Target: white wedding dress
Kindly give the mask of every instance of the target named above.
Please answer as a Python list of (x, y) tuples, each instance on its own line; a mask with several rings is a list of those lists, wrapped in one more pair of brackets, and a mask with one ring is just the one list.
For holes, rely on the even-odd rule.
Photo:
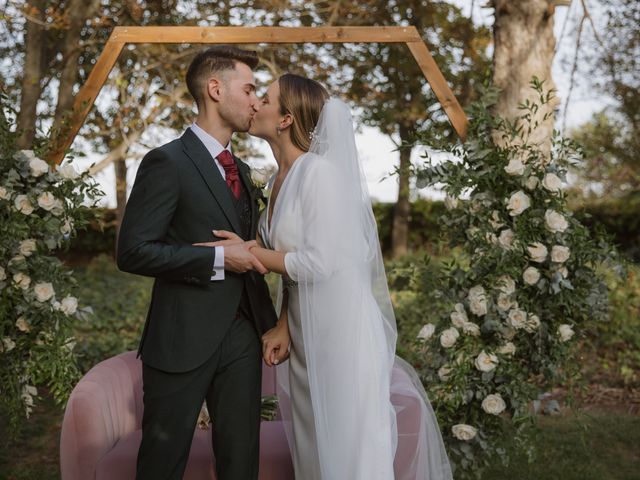
[[(333, 98), (325, 102), (310, 150), (295, 161), (281, 187), (269, 221), (267, 208), (260, 219), (259, 234), (266, 247), (286, 253), (285, 264), (288, 276), (280, 285), (288, 290), (288, 313), (292, 352), (289, 361), (277, 367), (280, 407), (292, 453), (296, 480), (445, 480), (453, 477), (434, 415), (413, 368), (395, 357), (396, 328), (384, 271), (375, 222), (364, 177), (359, 163), (349, 108), (341, 101)], [(399, 460), (395, 455), (398, 442), (396, 417), (402, 407), (392, 405), (392, 395), (418, 397), (421, 413), (413, 429), (417, 439), (414, 449)], [(391, 377), (394, 364), (407, 374)]]

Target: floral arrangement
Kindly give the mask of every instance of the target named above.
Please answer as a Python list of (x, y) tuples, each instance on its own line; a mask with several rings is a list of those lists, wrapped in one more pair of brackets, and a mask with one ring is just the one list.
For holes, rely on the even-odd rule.
[(533, 421), (532, 402), (544, 388), (555, 382), (570, 381), (578, 376), (578, 365), (571, 361), (575, 339), (580, 337), (584, 323), (604, 318), (607, 310), (606, 289), (597, 268), (605, 262), (612, 262), (617, 254), (600, 238), (594, 238), (568, 211), (565, 191), (567, 168), (579, 161), (579, 152), (572, 143), (554, 134), (551, 152), (529, 141), (537, 125), (532, 120), (534, 112), (551, 101), (552, 93), (544, 92), (540, 81), (531, 83), (539, 94), (539, 102), (521, 105), (521, 116), (513, 124), (493, 115), (490, 111), (497, 98), (495, 91), (487, 91), (472, 108), (469, 137), (466, 143), (449, 147), (450, 159), (436, 164), (426, 155), (428, 163), (416, 173), (419, 187), (439, 184), (447, 194), (445, 202), (448, 212), (442, 219), (450, 244), (463, 253), (461, 257), (444, 265), (436, 296), (441, 300), (446, 313), (423, 326), (418, 335), (416, 347), (422, 358), (420, 373), (438, 414), (450, 455), (460, 478), (479, 476), (485, 467), (501, 459), (507, 461), (505, 450), (498, 445), (507, 430), (515, 441), (526, 444), (528, 428)]
[(55, 251), (68, 244), (69, 239), (94, 216), (91, 209), (101, 194), (88, 173), (78, 174), (70, 163), (53, 167), (31, 150), (15, 151), (14, 135), (4, 117), (0, 135), (3, 149), (0, 158), (0, 219), (2, 234), (0, 238), (0, 410), (15, 430), (23, 416), (29, 416), (38, 393), (37, 385), (46, 385), (57, 401), (64, 401), (78, 376), (73, 350), (75, 343), (71, 333), (74, 318), (80, 318), (89, 310), (79, 308), (79, 301), (73, 294), (75, 281), (71, 273), (55, 256)]

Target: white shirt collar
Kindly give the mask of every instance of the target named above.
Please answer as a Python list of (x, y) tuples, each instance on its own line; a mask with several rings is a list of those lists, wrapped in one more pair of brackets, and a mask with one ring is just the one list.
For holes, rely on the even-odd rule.
[(226, 147), (223, 147), (219, 141), (199, 126), (194, 122), (190, 127), (195, 135), (200, 139), (214, 159), (225, 149), (231, 153), (231, 142), (228, 143)]

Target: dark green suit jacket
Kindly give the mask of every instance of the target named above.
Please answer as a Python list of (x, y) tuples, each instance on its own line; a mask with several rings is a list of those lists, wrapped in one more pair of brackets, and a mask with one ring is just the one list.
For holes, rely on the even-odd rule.
[[(149, 152), (141, 162), (125, 212), (118, 240), (117, 265), (123, 271), (155, 278), (150, 306), (139, 349), (145, 364), (167, 372), (185, 372), (198, 367), (214, 353), (235, 317), (243, 289), (245, 287), (258, 336), (275, 326), (277, 318), (264, 277), (254, 272), (241, 274), (225, 271), (225, 280), (211, 281), (216, 249), (209, 247), (193, 246), (194, 243), (214, 241), (212, 230), (227, 230), (241, 234), (240, 223), (229, 189), (207, 149), (191, 130), (187, 129), (182, 137)], [(255, 238), (258, 219), (258, 192), (249, 179), (249, 167), (235, 158), (243, 182), (251, 198), (251, 239)]]

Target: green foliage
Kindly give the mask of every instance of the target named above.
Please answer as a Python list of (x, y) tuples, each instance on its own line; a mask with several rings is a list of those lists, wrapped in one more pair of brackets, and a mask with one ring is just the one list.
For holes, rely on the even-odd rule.
[(628, 268), (627, 274), (621, 277), (608, 270), (603, 271), (609, 291), (609, 315), (606, 321), (590, 325), (586, 332), (588, 340), (583, 347), (583, 357), (598, 360), (589, 362), (591, 372), (587, 372), (595, 381), (612, 386), (623, 386), (638, 387), (640, 383), (640, 268), (634, 265)]
[(64, 402), (78, 376), (78, 371), (73, 352), (74, 342), (72, 335), (73, 318), (82, 313), (75, 296), (76, 280), (55, 255), (56, 250), (68, 245), (69, 238), (93, 218), (91, 206), (96, 202), (101, 193), (87, 174), (78, 175), (69, 164), (53, 169), (37, 156), (44, 146), (36, 145), (36, 152), (29, 150), (16, 151), (14, 133), (3, 111), (0, 117), (0, 179), (0, 228), (2, 232), (0, 239), (0, 383), (2, 387), (0, 398), (0, 413), (7, 419), (14, 434), (24, 417), (29, 415), (37, 395), (36, 385), (46, 385), (58, 402)]
[(449, 210), (441, 218), (441, 223), (458, 257), (442, 263), (438, 269), (417, 264), (412, 277), (419, 303), (434, 315), (418, 334), (413, 354), (421, 356), (420, 373), (438, 415), (451, 458), (460, 478), (479, 477), (484, 468), (500, 459), (508, 461), (507, 453), (497, 442), (511, 428), (513, 441), (528, 447), (531, 422), (530, 402), (548, 385), (563, 381), (569, 385), (578, 378), (578, 364), (572, 361), (576, 334), (581, 338), (587, 325), (607, 317), (607, 290), (598, 266), (615, 262), (616, 254), (603, 238), (592, 234), (574, 218), (561, 187), (568, 169), (578, 158), (575, 144), (555, 135), (550, 154), (528, 141), (537, 126), (532, 120), (536, 111), (552, 99), (551, 93), (545, 92), (541, 83), (535, 80), (531, 84), (538, 94), (538, 101), (522, 104), (520, 117), (513, 124), (493, 115), (490, 110), (496, 99), (495, 91), (489, 91), (469, 109), (471, 118), (468, 142), (448, 148), (449, 159), (437, 164), (427, 156), (428, 164), (417, 173), (421, 186), (440, 184), (448, 196), (445, 202)]
[[(409, 230), (408, 246), (410, 250), (421, 250), (425, 248), (430, 248), (437, 243), (442, 232), (441, 227), (438, 223), (440, 217), (444, 212), (444, 204), (439, 201), (432, 201), (423, 199), (419, 199), (410, 203)], [(373, 205), (373, 209), (378, 227), (379, 237), (383, 254), (386, 256), (391, 252), (391, 239), (393, 222), (394, 204), (388, 203), (378, 203)]]
[(92, 260), (85, 268), (79, 269), (76, 275), (79, 281), (79, 295), (93, 307), (91, 313), (84, 316), (83, 321), (76, 322), (75, 333), (77, 340), (76, 352), (78, 356), (80, 368), (83, 373), (101, 361), (123, 352), (137, 349), (150, 302), (152, 279), (118, 271), (113, 258), (107, 255), (100, 255)]
[(592, 200), (578, 207), (575, 212), (575, 217), (593, 232), (602, 230), (611, 236), (611, 242), (632, 261), (640, 264), (640, 191), (621, 198), (605, 198), (598, 200)]

